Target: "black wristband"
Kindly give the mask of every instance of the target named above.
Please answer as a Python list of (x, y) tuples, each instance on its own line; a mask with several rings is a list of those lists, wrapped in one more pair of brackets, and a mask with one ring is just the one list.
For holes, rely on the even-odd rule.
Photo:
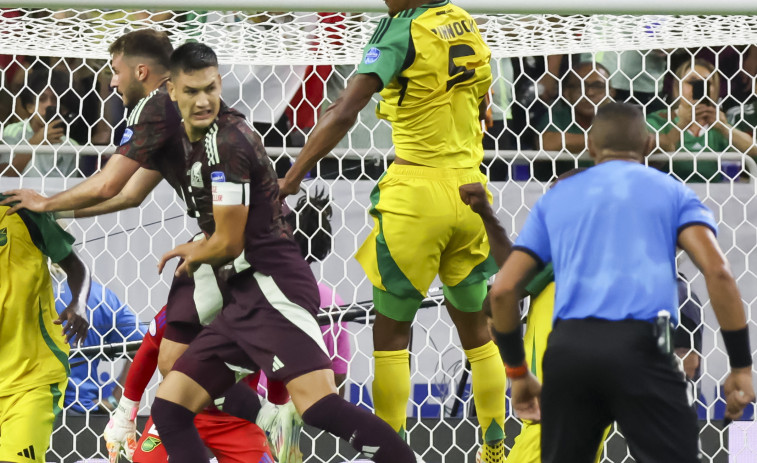
[(731, 331), (721, 330), (721, 332), (729, 359), (730, 368), (740, 368), (747, 367), (752, 365), (752, 356), (751, 352), (748, 328), (746, 327), (742, 329)]
[(492, 329), (495, 339), (495, 341), (499, 349), (502, 360), (507, 366), (514, 367), (522, 365), (525, 361), (525, 352), (520, 327), (517, 327), (514, 331), (507, 333), (498, 332), (496, 329)]

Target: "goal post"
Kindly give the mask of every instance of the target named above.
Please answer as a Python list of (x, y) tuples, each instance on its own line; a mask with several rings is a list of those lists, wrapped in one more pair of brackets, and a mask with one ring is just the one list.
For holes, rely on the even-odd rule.
[[(648, 162), (688, 183), (714, 212), (720, 227), (719, 241), (730, 261), (749, 314), (750, 331), (757, 329), (757, 264), (753, 250), (757, 244), (757, 163), (757, 144), (757, 11), (752, 0), (737, 0), (719, 4), (710, 0), (593, 2), (452, 0), (473, 13), (492, 54), (491, 124), (484, 137), (486, 154), (482, 168), (488, 176), (497, 214), (512, 238), (520, 230), (531, 206), (559, 173), (588, 161), (582, 143), (590, 126), (580, 120), (607, 99), (627, 99), (643, 105), (659, 148)], [(82, 0), (73, 8), (60, 0), (25, 1), (22, 5), (0, 0), (0, 105), (0, 191), (22, 186), (51, 194), (71, 187), (98, 170), (118, 143), (124, 120), (120, 99), (109, 90), (108, 44), (124, 33), (144, 26), (166, 30), (175, 47), (188, 40), (204, 41), (218, 53), (226, 102), (246, 114), (266, 141), (268, 153), (279, 171), (287, 168), (323, 111), (333, 103), (360, 62), (363, 47), (387, 10), (382, 0), (247, 0), (218, 0), (208, 12), (208, 3), (167, 0)], [(96, 279), (115, 292), (146, 324), (165, 302), (171, 277), (158, 275), (154, 266), (164, 252), (188, 239), (197, 226), (183, 214), (182, 202), (164, 182), (139, 208), (102, 217), (69, 221), (67, 228), (76, 238), (76, 247)], [(306, 195), (323, 187), (332, 199), (332, 253), (313, 268), (318, 280), (334, 288), (347, 304), (370, 301), (372, 288), (353, 256), (373, 225), (367, 213), (371, 188), (393, 157), (390, 125), (375, 116), (376, 95), (347, 135), (303, 184)], [(413, 332), (410, 442), (430, 461), (474, 461), (476, 424), (469, 412), (472, 404), (463, 376), (466, 361), (440, 296), (434, 292), (418, 315)], [(722, 430), (723, 400), (719, 386), (727, 370), (727, 360), (701, 274), (683, 257), (678, 264), (702, 304), (698, 326), (702, 341), (695, 353), (701, 361), (695, 377), (705, 462), (719, 462), (725, 454), (750, 461), (757, 428), (746, 420), (727, 433)], [(716, 134), (713, 127), (698, 127), (696, 141), (663, 138), (666, 122), (674, 121), (684, 85), (699, 79), (710, 81), (706, 97), (728, 120), (728, 130)], [(349, 400), (371, 408), (372, 352), (370, 321), (363, 318), (347, 323), (352, 350), (345, 393)], [(76, 444), (82, 436), (97, 437), (103, 430), (96, 420), (74, 418), (71, 413), (55, 430), (50, 462), (102, 457), (105, 445)], [(56, 116), (73, 115), (66, 124), (66, 139), (38, 145), (19, 135), (41, 103), (40, 92), (53, 87), (58, 98)], [(319, 449), (310, 461), (332, 461), (321, 453), (327, 436), (309, 436), (303, 445)], [(120, 361), (102, 364), (94, 380), (119, 376)], [(624, 461), (626, 449), (612, 445), (604, 457), (605, 462)], [(508, 447), (520, 424), (508, 413)], [(140, 412), (146, 414), (155, 389), (153, 383)], [(67, 77), (61, 90), (56, 83), (61, 74)], [(742, 134), (753, 137), (751, 147)]]

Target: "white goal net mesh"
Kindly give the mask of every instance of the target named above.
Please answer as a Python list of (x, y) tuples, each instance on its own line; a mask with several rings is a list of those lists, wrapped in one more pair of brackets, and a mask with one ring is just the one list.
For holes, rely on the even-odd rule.
[[(757, 173), (755, 135), (757, 108), (757, 16), (717, 16), (492, 14), (475, 16), (492, 53), (493, 82), (483, 168), (489, 179), (499, 218), (514, 238), (533, 204), (556, 175), (587, 163), (586, 136), (596, 107), (609, 99), (635, 102), (643, 106), (658, 149), (648, 163), (686, 181), (714, 211), (720, 226), (719, 242), (730, 260), (747, 308), (752, 332), (757, 284), (753, 249), (757, 243)], [(220, 58), (225, 101), (246, 114), (262, 137), (280, 175), (287, 169), (322, 113), (347, 84), (381, 15), (365, 13), (74, 10), (0, 8), (0, 192), (18, 186), (36, 188), (49, 195), (70, 187), (96, 172), (112, 153), (124, 130), (124, 110), (119, 97), (111, 91), (108, 46), (123, 33), (146, 26), (166, 30), (175, 46), (192, 39), (212, 46)], [(98, 218), (71, 220), (66, 227), (77, 239), (76, 248), (98, 281), (134, 312), (143, 329), (165, 302), (170, 281), (154, 268), (162, 253), (187, 240), (197, 225), (185, 215), (182, 202), (164, 182), (139, 208)], [(437, 291), (432, 291), (426, 308), (420, 310), (413, 330), (411, 402), (408, 407), (410, 444), (429, 462), (473, 462), (478, 446), (465, 358)], [(366, 212), (372, 187), (393, 156), (390, 125), (374, 116), (377, 94), (347, 136), (304, 184), (307, 195), (322, 189), (331, 197), (331, 254), (312, 266), (319, 281), (335, 289), (347, 305), (370, 309), (371, 286), (352, 256), (373, 225)], [(720, 385), (727, 370), (727, 360), (702, 277), (686, 259), (680, 261), (688, 303), (679, 347), (697, 399), (704, 462), (752, 462), (757, 454), (757, 426), (752, 426), (753, 408), (726, 432), (721, 425), (725, 405)], [(111, 395), (117, 394), (124, 358), (77, 359), (71, 361), (86, 365), (90, 386), (74, 388), (54, 432), (48, 460), (70, 462), (108, 457), (101, 436)], [(370, 321), (363, 317), (345, 324), (351, 349), (344, 395), (353, 402), (371, 407), (372, 349)], [(306, 461), (344, 461), (355, 455), (326, 436), (302, 438)], [(95, 327), (104, 345), (139, 338), (132, 319), (114, 317)], [(632, 461), (616, 429), (605, 447), (603, 462)], [(511, 446), (520, 424), (508, 411), (507, 446)], [(156, 385), (155, 380), (142, 403), (141, 414), (147, 415)], [(677, 129), (687, 107), (691, 124)]]

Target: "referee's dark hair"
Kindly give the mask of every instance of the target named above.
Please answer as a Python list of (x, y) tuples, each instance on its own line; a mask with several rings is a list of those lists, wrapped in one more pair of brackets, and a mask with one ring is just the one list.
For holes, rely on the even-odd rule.
[(589, 136), (596, 150), (605, 150), (617, 152), (634, 152), (644, 157), (647, 153), (647, 145), (649, 137), (644, 116), (639, 106), (625, 103), (617, 103), (613, 102), (600, 106), (592, 122), (592, 126), (589, 132)]
[(188, 73), (210, 67), (218, 67), (218, 61), (215, 52), (208, 46), (199, 42), (187, 42), (179, 47), (171, 54), (169, 71), (170, 70), (172, 76), (176, 76), (180, 72)]
[(130, 32), (121, 36), (112, 43), (109, 48), (110, 55), (122, 54), (128, 57), (140, 56), (150, 59), (156, 64), (168, 70), (169, 66), (169, 61), (173, 48), (166, 32), (147, 28)]

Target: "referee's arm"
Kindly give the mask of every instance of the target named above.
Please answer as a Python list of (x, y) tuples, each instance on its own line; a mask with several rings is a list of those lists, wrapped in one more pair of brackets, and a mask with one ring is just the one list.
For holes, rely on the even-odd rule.
[(752, 361), (746, 317), (739, 291), (726, 258), (719, 246), (712, 230), (708, 226), (696, 224), (688, 226), (681, 231), (678, 238), (678, 244), (689, 256), (704, 276), (711, 303), (721, 329), (729, 359), (731, 370), (724, 384), (727, 408), (725, 414), (726, 418), (733, 419), (740, 417), (746, 404), (755, 401), (755, 396), (752, 379)]

